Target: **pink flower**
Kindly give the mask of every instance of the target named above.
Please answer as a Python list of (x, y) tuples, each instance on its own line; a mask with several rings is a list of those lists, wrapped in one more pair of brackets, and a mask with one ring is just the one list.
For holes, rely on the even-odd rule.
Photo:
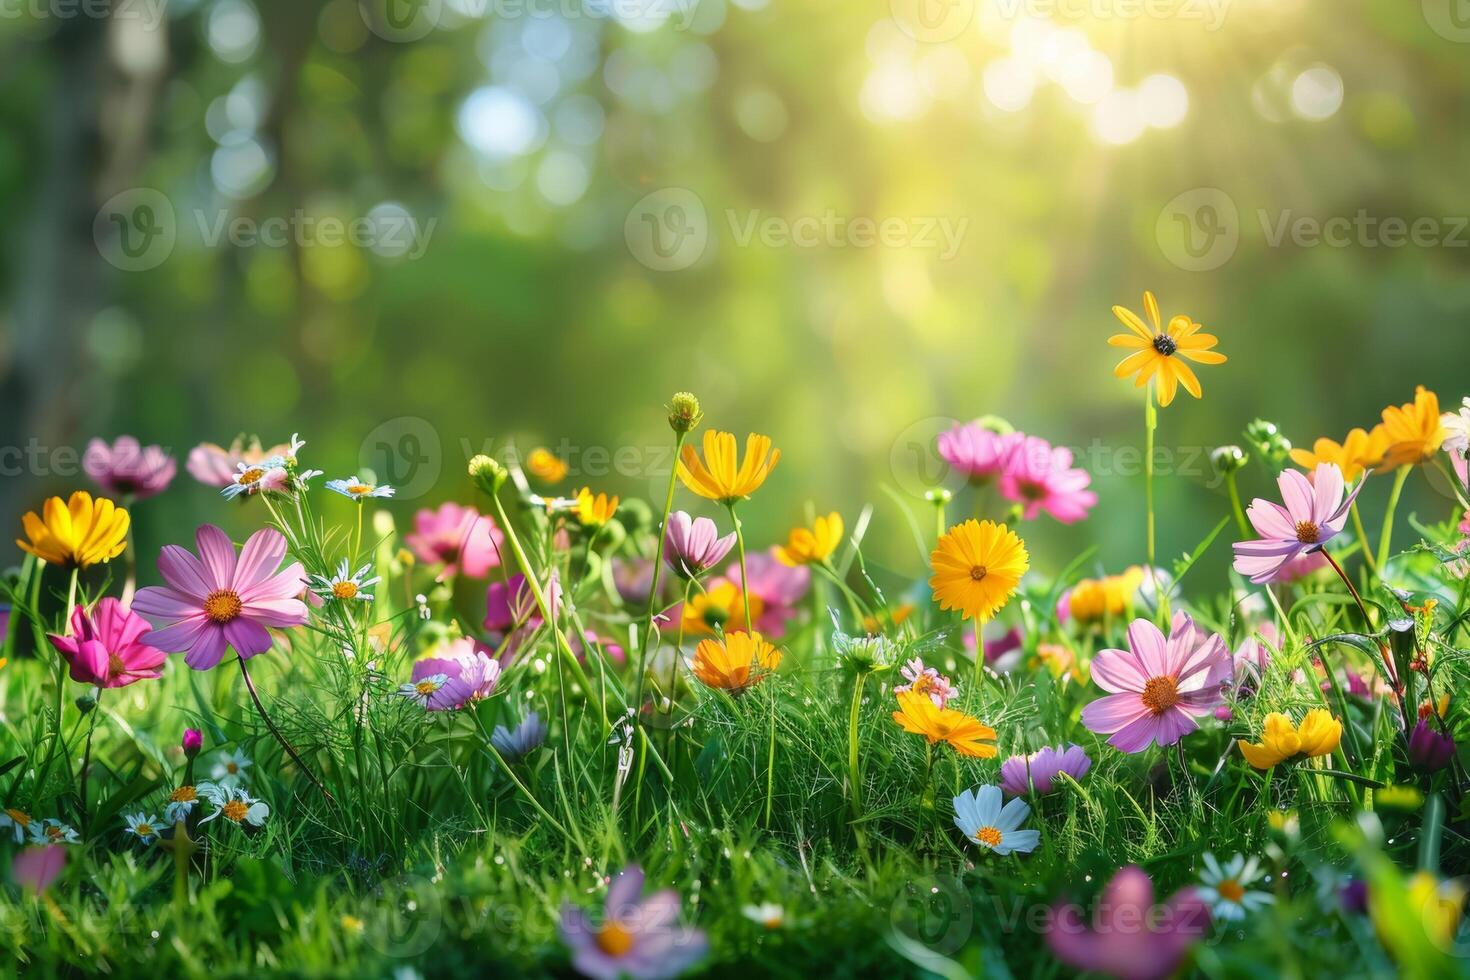
[(72, 636), (49, 635), (50, 642), (69, 664), (71, 677), (78, 682), (110, 688), (127, 686), (140, 680), (159, 678), (166, 656), (164, 652), (139, 640), (151, 627), (143, 617), (124, 609), (117, 599), (108, 596), (99, 601), (90, 615), (79, 605), (72, 614)]
[(1025, 437), (1019, 433), (998, 433), (975, 422), (965, 424), (958, 424), (938, 437), (938, 451), (947, 462), (974, 483), (985, 483), (999, 475), (1006, 469), (1011, 450)]
[(915, 657), (901, 668), (900, 673), (908, 683), (894, 687), (895, 694), (913, 691), (927, 695), (937, 708), (944, 709), (950, 700), (958, 694), (950, 679), (942, 674), (935, 668), (924, 664), (922, 658)]
[(309, 616), (305, 605), (298, 597), (306, 587), (306, 576), (299, 562), (280, 568), (286, 549), (285, 537), (272, 528), (261, 529), (250, 537), (237, 557), (229, 537), (217, 526), (205, 524), (196, 531), (198, 557), (177, 545), (164, 546), (157, 563), (166, 585), (139, 589), (132, 606), (157, 628), (141, 637), (144, 642), (169, 652), (186, 652), (185, 664), (199, 671), (217, 666), (229, 646), (244, 660), (269, 650), (273, 641), (266, 627), (285, 628), (304, 624)]
[(457, 709), (490, 696), (496, 689), (502, 666), (486, 652), (482, 646), (467, 638), (457, 638), (435, 655), (414, 662), (411, 675), (413, 694), (428, 711)]
[(1084, 519), (1097, 501), (1097, 494), (1087, 489), (1091, 477), (1086, 471), (1072, 466), (1073, 456), (1069, 449), (1051, 446), (1046, 440), (1036, 437), (1026, 437), (1015, 445), (1002, 472), (999, 485), (1002, 496), (1011, 501), (1023, 505), (1022, 519), (1033, 520), (1044, 510), (1061, 523), (1070, 524)]
[[(760, 598), (762, 605), (762, 611), (755, 617), (757, 630), (771, 640), (783, 635), (786, 622), (796, 615), (796, 605), (806, 594), (810, 586), (811, 572), (807, 566), (789, 567), (776, 558), (777, 547), (773, 547), (766, 552), (758, 552), (747, 556), (751, 595)], [(726, 568), (724, 575), (738, 587), (742, 586), (739, 564), (737, 560)]]
[(1061, 787), (1056, 778), (1062, 772), (1078, 781), (1091, 769), (1092, 762), (1081, 745), (1071, 744), (1066, 748), (1045, 747), (1033, 754), (1011, 756), (1000, 766), (1001, 787), (1008, 795), (1019, 796), (1028, 794), (1033, 787), (1038, 795), (1046, 795)]
[(1092, 930), (1083, 923), (1077, 906), (1061, 905), (1054, 907), (1055, 918), (1046, 931), (1047, 943), (1058, 959), (1079, 970), (1101, 972), (1122, 980), (1161, 980), (1175, 971), (1193, 945), (1204, 938), (1211, 922), (1208, 908), (1192, 889), (1182, 889), (1161, 906), (1155, 905), (1153, 883), (1142, 869), (1131, 865), (1120, 870), (1107, 885), (1096, 906)]
[[(516, 572), (503, 582), (493, 581), (487, 586), (486, 603), (486, 615), (482, 625), (489, 632), (491, 641), (499, 648), (499, 662), (502, 667), (508, 666), (520, 648), (543, 623), (535, 598), (524, 575)], [(550, 612), (556, 617), (562, 594), (558, 576), (554, 570), (543, 587)]]
[(569, 904), (563, 906), (560, 936), (572, 954), (572, 965), (576, 971), (595, 980), (617, 980), (626, 976), (635, 980), (661, 980), (681, 975), (705, 955), (707, 942), (703, 932), (679, 925), (681, 903), (677, 892), (667, 888), (643, 898), (644, 873), (635, 864), (622, 871), (610, 884), (600, 922), (594, 922), (584, 911)]
[(1272, 623), (1263, 623), (1255, 632), (1242, 639), (1232, 656), (1232, 663), (1234, 684), (1237, 689), (1247, 686), (1254, 689), (1263, 677), (1271, 657), (1271, 646), (1280, 646), (1276, 629)]
[(421, 509), (414, 517), (415, 531), (404, 536), (405, 542), (420, 560), (430, 564), (443, 563), (443, 568), (436, 579), (441, 580), (460, 574), (473, 578), (484, 578), (490, 569), (500, 564), (500, 547), (504, 539), (503, 534), (490, 517), (482, 515), (473, 508), (446, 501), (437, 510)]
[(1325, 544), (1343, 529), (1352, 503), (1363, 484), (1346, 493), (1341, 471), (1335, 463), (1319, 463), (1311, 479), (1294, 470), (1284, 471), (1277, 480), (1285, 507), (1257, 497), (1246, 513), (1259, 536), (1257, 540), (1234, 543), (1234, 569), (1257, 585), (1275, 581), (1294, 560), (1320, 551)]
[(734, 532), (720, 538), (716, 524), (709, 517), (691, 518), (687, 512), (677, 511), (670, 514), (665, 539), (665, 560), (672, 570), (686, 578), (693, 578), (717, 564), (727, 556), (737, 539)]
[(238, 437), (227, 450), (213, 443), (202, 443), (190, 451), (186, 461), (186, 470), (198, 481), (208, 486), (224, 488), (234, 483), (241, 464), (255, 464), (274, 457), (284, 457), (290, 454), (291, 446), (285, 444), (263, 449), (258, 440), (252, 440), (248, 445)]
[(91, 440), (84, 454), (83, 463), (84, 471), (102, 488), (113, 495), (140, 500), (154, 496), (166, 489), (176, 474), (176, 461), (157, 445), (142, 447), (137, 439), (131, 436), (119, 436), (111, 446), (101, 439)]
[(1104, 649), (1091, 661), (1092, 680), (1109, 694), (1084, 706), (1082, 723), (1095, 733), (1112, 735), (1108, 743), (1123, 752), (1136, 753), (1156, 742), (1162, 746), (1171, 745), (1198, 727), (1195, 719), (1206, 716), (1223, 701), (1221, 687), (1231, 677), (1232, 661), (1223, 641), (1216, 635), (1203, 633), (1185, 613), (1176, 612), (1167, 640), (1154, 624), (1144, 619), (1135, 619), (1128, 629), (1128, 650)]
[(63, 869), (67, 859), (65, 845), (48, 845), (27, 847), (16, 854), (12, 860), (10, 871), (12, 880), (27, 892), (38, 895), (45, 892)]

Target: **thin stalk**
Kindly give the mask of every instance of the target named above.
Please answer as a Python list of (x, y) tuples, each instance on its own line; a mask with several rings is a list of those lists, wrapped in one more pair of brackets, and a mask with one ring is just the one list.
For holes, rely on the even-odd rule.
[(736, 512), (736, 504), (735, 500), (728, 500), (726, 504), (730, 514), (736, 535), (739, 564), (741, 575), (741, 594), (744, 610), (744, 624), (747, 632), (754, 633), (754, 625), (751, 618), (749, 600), (749, 584), (746, 557), (746, 551), (741, 523)]
[[(648, 664), (650, 641), (660, 638), (654, 628), (655, 614), (658, 600), (668, 519), (672, 508), (677, 479), (677, 464), (670, 472), (662, 516), (658, 528), (657, 539), (643, 639), (640, 655), (639, 675), (636, 689), (635, 704), (641, 706)], [(676, 431), (675, 459), (680, 453), (687, 433)]]
[(1157, 415), (1153, 399), (1153, 390), (1151, 385), (1146, 389), (1145, 412), (1145, 469), (1147, 524), (1147, 558), (1150, 577), (1158, 605), (1157, 614), (1159, 623), (1166, 624), (1170, 621), (1168, 598), (1159, 586), (1156, 565), (1156, 532), (1154, 490), (1154, 452)]
[(473, 717), (483, 736), (485, 748), (537, 812), (544, 819), (570, 843), (576, 843), (565, 828), (537, 799), (495, 747), (477, 712), (473, 712)]
[(848, 755), (850, 788), (849, 798), (852, 806), (854, 820), (860, 820), (863, 816), (861, 796), (861, 779), (859, 753), (859, 726), (861, 703), (867, 675), (865, 671), (858, 674), (854, 682), (854, 687), (849, 717), (849, 751)]
[(973, 631), (975, 643), (975, 660), (972, 698), (978, 698), (985, 682), (984, 668), (985, 664), (985, 652), (983, 630), (981, 620), (977, 617), (973, 622)]
[(1243, 510), (1235, 472), (1231, 471), (1226, 477), (1227, 487), (1234, 517), (1241, 535), (1246, 539), (1252, 536)]
[(1390, 494), (1380, 538), (1377, 556), (1377, 565), (1380, 570), (1386, 568), (1389, 557), (1395, 513), (1403, 487), (1413, 466), (1407, 464), (1398, 468)]
[(91, 710), (92, 717), (85, 743), (84, 755), (79, 776), (79, 799), (81, 823), (81, 835), (84, 840), (88, 839), (89, 815), (88, 800), (88, 772), (90, 765), (92, 744), (98, 716), (101, 712), (100, 700), (104, 689), (98, 686), (94, 698), (96, 702)]
[(1366, 563), (1371, 574), (1378, 576), (1378, 565), (1368, 540), (1368, 536), (1355, 498), (1349, 509), (1354, 523), (1355, 529)]
[(248, 670), (244, 657), (237, 655), (243, 679), (253, 703), (268, 729), (289, 756), (329, 802), (335, 804), (335, 800), (327, 789), (275, 725), (268, 714), (259, 696)]
[[(55, 689), (53, 705), (54, 728), (45, 758), (39, 771), (32, 795), (32, 810), (36, 809), (53, 764), (62, 736), (62, 719), (66, 671), (63, 658), (58, 653), (55, 658)], [(70, 575), (65, 617), (61, 631), (64, 636), (71, 636), (71, 621), (77, 588), (79, 569), (73, 566)], [(31, 612), (34, 622), (38, 608), (40, 580), (45, 568), (45, 561), (37, 561), (36, 566), (36, 583), (32, 593), (32, 607)], [(38, 657), (43, 649), (39, 636), (36, 650)]]

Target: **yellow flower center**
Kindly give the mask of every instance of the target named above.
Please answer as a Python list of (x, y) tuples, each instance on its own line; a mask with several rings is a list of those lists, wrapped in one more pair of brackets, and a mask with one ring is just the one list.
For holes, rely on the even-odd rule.
[(977, 582), (981, 581), (988, 575), (988, 569), (983, 565), (974, 565), (970, 570), (970, 575), (971, 579)]
[(349, 493), (355, 495), (364, 495), (370, 493), (374, 490), (373, 486), (357, 483), (349, 484), (346, 488)]
[(1223, 900), (1238, 904), (1245, 895), (1245, 887), (1239, 882), (1232, 879), (1223, 880), (1217, 887), (1217, 891)]
[(974, 839), (978, 842), (992, 848), (999, 846), (1001, 842), (1002, 836), (1001, 832), (998, 828), (991, 826), (987, 826), (979, 829), (974, 835)]
[(428, 679), (418, 682), (415, 686), (416, 691), (423, 696), (427, 696), (436, 692), (439, 688), (439, 684), (432, 679)]
[(234, 822), (239, 823), (243, 821), (248, 810), (247, 804), (240, 800), (233, 799), (226, 802), (221, 809), (222, 814), (228, 819)]
[(220, 589), (212, 592), (207, 596), (204, 602), (204, 610), (208, 620), (221, 625), (231, 622), (240, 614), (242, 607), (242, 602), (238, 594), (232, 590)]
[(347, 600), (355, 598), (358, 594), (359, 590), (357, 584), (352, 581), (341, 581), (334, 584), (332, 588), (332, 592), (334, 597), (340, 600)]
[(610, 956), (619, 957), (627, 954), (632, 948), (634, 939), (633, 934), (618, 922), (610, 921), (602, 926), (596, 937), (596, 943), (602, 951)]
[(231, 775), (234, 775), (238, 773), (238, 764), (232, 761), (226, 763), (225, 766), (226, 772)]
[(154, 835), (154, 830), (150, 824), (144, 822), (136, 825), (134, 829), (135, 833), (141, 837), (148, 837)]
[(18, 825), (23, 828), (27, 827), (31, 821), (31, 817), (27, 814), (17, 809), (6, 809), (4, 812)]
[(1305, 520), (1297, 523), (1295, 529), (1298, 541), (1305, 544), (1314, 544), (1319, 541), (1320, 531), (1318, 524), (1313, 521)]
[(241, 485), (247, 485), (255, 483), (262, 479), (265, 473), (264, 469), (259, 467), (253, 467), (240, 473), (237, 477), (237, 482)]
[(1165, 675), (1152, 678), (1145, 685), (1141, 698), (1142, 704), (1155, 715), (1161, 715), (1178, 703), (1180, 697), (1176, 681), (1173, 676)]
[(1166, 334), (1158, 334), (1153, 338), (1152, 346), (1156, 353), (1165, 357), (1171, 356), (1177, 352), (1177, 342), (1170, 336)]
[(910, 686), (910, 690), (915, 693), (926, 694), (930, 692), (934, 686), (934, 681), (932, 677), (926, 673), (920, 675)]
[(118, 654), (114, 652), (109, 654), (109, 674), (114, 676), (122, 674), (126, 671), (126, 667)]
[(178, 787), (171, 795), (171, 802), (193, 802), (197, 801), (197, 793), (192, 785)]
[(45, 828), (45, 833), (48, 838), (53, 841), (60, 841), (65, 837), (61, 827), (52, 825)]

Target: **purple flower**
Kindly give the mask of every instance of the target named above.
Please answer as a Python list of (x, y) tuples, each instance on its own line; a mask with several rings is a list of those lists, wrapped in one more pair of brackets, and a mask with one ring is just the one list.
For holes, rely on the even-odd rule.
[(716, 524), (709, 517), (691, 518), (687, 512), (676, 511), (670, 514), (665, 539), (665, 560), (673, 571), (686, 578), (694, 578), (723, 560), (735, 544), (736, 536), (734, 532), (719, 538)]
[(959, 424), (938, 436), (938, 451), (947, 462), (974, 483), (985, 483), (1002, 474), (1006, 469), (1012, 449), (1025, 437), (1020, 433), (998, 433), (975, 422)]
[(513, 731), (502, 725), (497, 725), (491, 734), (490, 741), (497, 751), (508, 760), (512, 761), (524, 758), (543, 743), (547, 734), (547, 727), (535, 711), (531, 711)]
[(144, 679), (156, 679), (161, 675), (166, 653), (139, 640), (151, 627), (143, 617), (124, 609), (116, 598), (104, 597), (89, 614), (80, 604), (72, 611), (72, 636), (48, 635), (50, 642), (70, 666), (70, 676), (78, 682), (108, 688), (123, 687)]
[(584, 911), (569, 904), (563, 905), (560, 936), (572, 954), (572, 966), (582, 975), (599, 980), (616, 980), (625, 976), (637, 980), (661, 980), (678, 976), (705, 955), (708, 944), (703, 932), (679, 925), (680, 899), (673, 889), (664, 889), (643, 898), (644, 873), (634, 864), (619, 874), (609, 887), (601, 922), (595, 925)]
[(436, 655), (418, 660), (413, 665), (410, 683), (402, 686), (399, 693), (416, 701), (430, 711), (458, 709), (488, 697), (495, 691), (502, 665), (472, 640), (462, 637), (452, 641)]
[(11, 879), (29, 893), (38, 895), (45, 892), (63, 869), (67, 859), (65, 845), (52, 845), (27, 847), (16, 854), (12, 860), (10, 869)]
[(1455, 744), (1452, 738), (1429, 724), (1428, 719), (1420, 719), (1410, 735), (1408, 746), (1409, 762), (1417, 769), (1425, 773), (1436, 772), (1448, 766), (1455, 754)]
[(1320, 551), (1325, 544), (1343, 529), (1353, 502), (1363, 483), (1346, 493), (1342, 473), (1336, 464), (1320, 463), (1310, 481), (1298, 471), (1286, 470), (1279, 476), (1278, 484), (1285, 506), (1256, 497), (1246, 513), (1259, 536), (1256, 540), (1234, 543), (1234, 569), (1257, 585), (1272, 582), (1288, 570), (1295, 574), (1297, 559)]
[(90, 440), (83, 458), (83, 469), (102, 488), (113, 495), (140, 500), (155, 496), (167, 488), (176, 474), (176, 461), (158, 445), (142, 446), (133, 436), (119, 436), (111, 446), (101, 439)]
[(1209, 907), (1188, 887), (1178, 892), (1162, 905), (1155, 905), (1153, 882), (1142, 869), (1131, 865), (1120, 870), (1107, 885), (1096, 907), (1091, 930), (1082, 921), (1077, 906), (1067, 905), (1054, 906), (1054, 919), (1046, 931), (1047, 942), (1057, 959), (1080, 970), (1101, 972), (1122, 980), (1161, 980), (1175, 971), (1193, 945), (1209, 930)]
[(1231, 657), (1220, 637), (1201, 631), (1187, 614), (1176, 612), (1167, 640), (1153, 622), (1136, 618), (1128, 629), (1129, 650), (1106, 649), (1098, 652), (1091, 665), (1092, 680), (1109, 694), (1084, 706), (1081, 721), (1093, 732), (1112, 735), (1108, 743), (1123, 752), (1140, 752), (1156, 741), (1161, 746), (1171, 745), (1198, 727), (1195, 719), (1207, 715), (1222, 702), (1222, 685), (1229, 680), (1232, 669)]
[(1015, 503), (1023, 505), (1022, 518), (1033, 521), (1043, 510), (1061, 523), (1070, 524), (1083, 520), (1097, 501), (1096, 493), (1087, 489), (1091, 476), (1084, 470), (1072, 466), (1073, 456), (1070, 450), (1052, 445), (1040, 437), (1026, 437), (1014, 445), (1001, 476), (999, 487), (1002, 496)]
[(250, 536), (238, 556), (228, 536), (219, 527), (205, 524), (195, 532), (199, 557), (176, 545), (164, 546), (157, 563), (167, 586), (142, 588), (134, 598), (133, 609), (150, 620), (156, 628), (141, 638), (143, 642), (168, 652), (186, 652), (185, 663), (195, 670), (206, 670), (218, 665), (229, 645), (244, 660), (269, 650), (273, 643), (267, 627), (284, 628), (303, 624), (309, 619), (305, 604), (298, 598), (306, 586), (306, 575), (298, 562), (279, 569), (286, 550), (286, 539), (275, 529), (265, 528)]
[(186, 757), (193, 759), (202, 749), (202, 732), (196, 729), (188, 728), (183, 733), (181, 744)]
[[(752, 614), (756, 620), (756, 629), (768, 639), (778, 638), (784, 633), (785, 623), (796, 615), (796, 605), (810, 588), (811, 572), (808, 566), (788, 567), (775, 556), (779, 548), (774, 547), (765, 552), (758, 552), (747, 556), (751, 595), (761, 600), (761, 612)], [(738, 561), (726, 567), (725, 576), (739, 587), (743, 587)]]
[(1092, 762), (1080, 745), (1071, 744), (1067, 747), (1046, 747), (1027, 756), (1016, 755), (1009, 758), (1000, 766), (1001, 787), (1008, 795), (1017, 796), (1026, 795), (1033, 786), (1037, 795), (1046, 795), (1062, 787), (1056, 780), (1058, 773), (1065, 773), (1074, 780), (1080, 780), (1091, 768)]

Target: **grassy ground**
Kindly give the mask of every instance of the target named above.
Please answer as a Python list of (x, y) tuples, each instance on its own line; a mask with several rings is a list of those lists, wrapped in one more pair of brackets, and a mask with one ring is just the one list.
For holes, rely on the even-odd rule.
[[(172, 656), (161, 678), (105, 691), (85, 714), (76, 700), (97, 690), (71, 681), (36, 631), (60, 628), (69, 576), (29, 561), (8, 583), (14, 608), (0, 688), (0, 788), (5, 804), (79, 829), (63, 872), (40, 897), (9, 884), (0, 894), (0, 941), (8, 971), (127, 975), (565, 975), (572, 964), (557, 928), (564, 903), (600, 910), (609, 877), (633, 862), (681, 896), (684, 920), (707, 935), (709, 951), (692, 969), (705, 975), (1062, 976), (1075, 972), (1052, 956), (1044, 935), (1055, 902), (1090, 903), (1119, 868), (1136, 863), (1153, 878), (1159, 899), (1199, 882), (1205, 854), (1260, 858), (1256, 889), (1276, 899), (1241, 922), (1214, 921), (1198, 938), (1183, 968), (1207, 975), (1466, 975), (1470, 942), (1409, 887), (1418, 868), (1445, 879), (1467, 868), (1462, 766), (1427, 775), (1410, 767), (1398, 708), (1390, 694), (1345, 691), (1347, 669), (1373, 677), (1376, 642), (1349, 635), (1381, 632), (1390, 618), (1413, 618), (1412, 647), (1431, 653), (1435, 693), (1452, 692), (1447, 719), (1464, 732), (1464, 590), (1432, 550), (1405, 551), (1384, 570), (1401, 597), (1374, 583), (1355, 544), (1338, 551), (1376, 620), (1368, 630), (1341, 582), (1327, 571), (1296, 585), (1194, 595), (1193, 569), (1227, 562), (1232, 528), (1171, 567), (1172, 601), (1233, 648), (1271, 622), (1281, 638), (1257, 689), (1171, 748), (1124, 755), (1080, 724), (1080, 709), (1102, 693), (1085, 676), (1093, 652), (1124, 645), (1128, 620), (1157, 614), (1146, 595), (1100, 621), (1057, 620), (1058, 596), (1092, 566), (1084, 555), (1057, 581), (1029, 576), (1000, 619), (1021, 628), (1023, 648), (977, 686), (961, 623), (931, 604), (922, 582), (872, 582), (851, 539), (819, 571), (780, 640), (781, 668), (735, 697), (683, 674), (669, 705), (672, 633), (666, 634), (644, 687), (649, 704), (634, 718), (643, 606), (620, 598), (613, 562), (653, 554), (656, 513), (629, 503), (595, 535), (570, 515), (546, 516), (507, 484), (500, 492), (529, 565), (543, 582), (554, 567), (566, 591), (556, 627), (574, 641), (589, 629), (631, 651), (622, 663), (602, 644), (579, 664), (543, 624), (503, 673), (492, 697), (457, 711), (429, 712), (396, 693), (416, 660), (457, 634), (481, 635), (486, 583), (462, 577), (435, 583), (436, 568), (407, 560), (397, 528), (368, 504), (366, 529), (325, 526), (305, 507), (243, 503), (261, 525), (280, 523), (310, 572), (331, 568), (352, 549), (383, 578), (357, 620), (318, 609), (309, 626), (276, 632), (276, 647), (248, 664), (270, 717), (326, 790), (290, 759), (250, 702), (235, 658), (196, 672)], [(996, 781), (1005, 757), (1068, 741), (1082, 745), (1095, 764), (1083, 778), (1031, 803), (1041, 842), (1030, 855), (987, 855), (954, 828), (951, 796)], [(961, 706), (996, 730), (1000, 756), (976, 760), (902, 730), (892, 719), (898, 665), (919, 655), (957, 680)], [(159, 814), (175, 786), (204, 780), (223, 753), (239, 750), (253, 762), (242, 785), (271, 808), (259, 829), (191, 819), (165, 842), (142, 843), (126, 831), (125, 814)], [(1260, 771), (1244, 763), (1234, 739), (1257, 740), (1266, 714), (1327, 707), (1347, 728), (1333, 755)], [(519, 762), (502, 758), (486, 736), (533, 709), (550, 724), (544, 745)], [(117, 562), (81, 577), (81, 602), (119, 589)], [(853, 650), (861, 615), (875, 615), (884, 643)], [(202, 730), (205, 751), (190, 764), (178, 744), (186, 726)], [(1367, 883), (1371, 913), (1342, 900), (1349, 880)], [(1448, 524), (1418, 529), (1439, 548), (1456, 540)], [(778, 904), (780, 924), (754, 921), (747, 906)], [(1409, 712), (1426, 696), (1426, 673), (1411, 673)], [(56, 727), (59, 683), (61, 749), (41, 779)], [(141, 579), (154, 583), (153, 555), (141, 558)], [(0, 860), (20, 851), (3, 839)]]

